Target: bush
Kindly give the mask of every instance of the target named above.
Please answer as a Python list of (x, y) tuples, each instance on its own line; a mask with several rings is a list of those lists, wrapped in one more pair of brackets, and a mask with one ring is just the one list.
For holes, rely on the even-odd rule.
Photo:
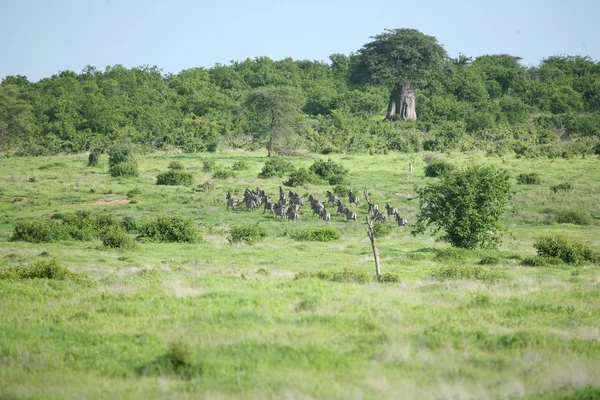
[(339, 239), (341, 236), (341, 232), (337, 228), (331, 227), (325, 227), (321, 228), (316, 228), (305, 230), (300, 231), (293, 234), (293, 237), (298, 240), (315, 241), (325, 242)]
[(138, 373), (143, 376), (155, 376), (159, 377), (172, 376), (188, 380), (202, 375), (203, 369), (201, 365), (193, 360), (189, 346), (188, 344), (177, 342), (179, 343), (172, 343), (166, 353), (152, 361), (145, 364), (137, 369)]
[(241, 160), (236, 162), (235, 162), (232, 167), (232, 170), (237, 171), (241, 171), (246, 170), (248, 169), (248, 165), (245, 161)]
[(330, 159), (326, 161), (318, 160), (313, 163), (309, 168), (311, 172), (320, 177), (324, 179), (329, 179), (334, 176), (339, 176), (344, 177), (348, 172), (348, 170), (336, 163)]
[(135, 161), (134, 154), (130, 149), (126, 147), (117, 146), (109, 150), (109, 167), (111, 167), (122, 163), (133, 162)]
[(153, 220), (143, 223), (139, 228), (140, 234), (138, 238), (142, 241), (151, 242), (181, 242), (194, 243), (200, 239), (199, 232), (192, 219), (183, 217), (178, 215), (160, 215)]
[(481, 265), (495, 265), (500, 263), (501, 261), (498, 257), (494, 256), (486, 256), (481, 259), (478, 264)]
[(533, 246), (536, 249), (538, 256), (551, 259), (561, 259), (564, 263), (577, 265), (585, 262), (596, 263), (600, 263), (600, 254), (589, 247), (579, 242), (572, 240), (560, 235), (553, 236), (547, 237), (537, 239)]
[(539, 256), (535, 256), (533, 257), (528, 257), (522, 260), (521, 265), (533, 267), (541, 267), (559, 264), (563, 261), (558, 258), (545, 257)]
[(332, 186), (346, 184), (345, 176), (341, 175), (334, 175), (329, 178), (328, 183)]
[(101, 151), (96, 149), (89, 154), (88, 159), (88, 166), (96, 166), (98, 165), (101, 154)]
[(126, 194), (129, 199), (133, 198), (142, 193), (142, 191), (140, 188), (136, 187), (127, 192), (127, 194)]
[(444, 161), (440, 161), (427, 165), (425, 168), (425, 177), (438, 177), (446, 173), (454, 170), (454, 166)]
[(369, 283), (377, 280), (375, 274), (371, 274), (365, 271), (358, 271), (346, 269), (339, 271), (329, 271), (307, 272), (298, 273), (295, 277), (296, 280), (314, 278), (329, 281), (344, 283)]
[(21, 221), (17, 222), (14, 228), (11, 238), (12, 241), (23, 241), (33, 243), (42, 243), (53, 242), (70, 239), (69, 229), (62, 221), (50, 220), (41, 220)]
[(0, 268), (0, 279), (9, 280), (43, 279), (60, 280), (70, 280), (85, 286), (91, 286), (95, 283), (85, 275), (72, 272), (67, 268), (63, 266), (53, 259), (48, 261), (44, 260), (35, 262), (34, 264), (28, 266), (22, 265)]
[(190, 173), (175, 169), (171, 169), (171, 170), (161, 173), (157, 176), (157, 185), (170, 185), (174, 186), (178, 185), (189, 186), (193, 184), (193, 175)]
[(375, 237), (377, 238), (386, 236), (390, 234), (392, 230), (392, 226), (393, 225), (379, 222), (377, 222), (373, 224), (373, 229)]
[(453, 265), (434, 269), (431, 274), (431, 277), (442, 281), (452, 279), (457, 279), (478, 280), (490, 283), (497, 282), (502, 278), (502, 274), (496, 271), (487, 270), (480, 266)]
[(561, 210), (556, 215), (556, 223), (571, 223), (577, 225), (587, 225), (590, 223), (589, 219), (587, 215), (579, 211), (571, 210)]
[(113, 228), (105, 231), (102, 235), (102, 241), (103, 245), (111, 248), (128, 249), (135, 249), (137, 246), (137, 242), (121, 229)]
[(221, 169), (217, 169), (215, 170), (214, 170), (212, 178), (215, 179), (224, 179), (233, 178), (237, 175), (231, 170)]
[(247, 223), (246, 225), (242, 225), (231, 228), (229, 235), (227, 239), (230, 243), (235, 243), (244, 242), (248, 244), (252, 244), (258, 242), (266, 237), (267, 235), (266, 231), (262, 227), (257, 224), (252, 225)]
[(214, 160), (210, 160), (210, 159), (208, 160), (203, 160), (203, 170), (204, 172), (208, 172), (212, 171), (215, 167), (216, 166), (216, 162)]
[(134, 232), (138, 230), (137, 223), (137, 222), (134, 217), (130, 215), (127, 215), (122, 218), (121, 222), (121, 226), (128, 232)]
[(559, 192), (560, 191), (565, 191), (565, 192), (574, 190), (574, 186), (570, 183), (568, 182), (564, 182), (566, 183), (563, 183), (551, 186), (550, 189), (555, 193)]
[(315, 182), (318, 178), (308, 169), (304, 168), (300, 168), (290, 173), (289, 178), (284, 184), (284, 185), (292, 187), (296, 187), (305, 185), (311, 183)]
[(401, 281), (400, 277), (397, 273), (383, 272), (381, 276), (381, 282), (384, 283), (397, 283)]
[(182, 171), (180, 170), (184, 170), (184, 167), (182, 163), (178, 161), (171, 161), (168, 166), (168, 169)]
[(450, 247), (437, 250), (434, 258), (436, 261), (451, 262), (458, 262), (463, 260), (468, 256), (468, 251), (462, 248)]
[(270, 157), (265, 163), (261, 171), (258, 175), (259, 178), (266, 179), (276, 177), (282, 178), (286, 174), (290, 173), (295, 170), (294, 166), (289, 162), (285, 160), (280, 157)]
[(109, 174), (113, 177), (137, 177), (139, 174), (138, 169), (137, 162), (131, 161), (127, 161), (112, 165), (109, 168)]
[(115, 228), (119, 226), (119, 221), (115, 215), (107, 213), (93, 213), (88, 210), (80, 210), (72, 214), (53, 216), (53, 218), (61, 218), (68, 228), (71, 237), (77, 240), (91, 240), (100, 236), (103, 231), (110, 228)]
[(342, 198), (348, 195), (349, 187), (343, 184), (339, 184), (335, 186), (334, 186), (332, 190), (334, 194), (335, 194), (339, 197)]
[(518, 184), (527, 185), (541, 184), (541, 180), (539, 176), (536, 172), (531, 172), (533, 173), (522, 173), (518, 175), (516, 179)]

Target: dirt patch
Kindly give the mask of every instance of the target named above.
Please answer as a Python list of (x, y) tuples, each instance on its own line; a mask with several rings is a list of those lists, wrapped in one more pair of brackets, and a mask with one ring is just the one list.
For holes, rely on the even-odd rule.
[(121, 205), (127, 204), (131, 203), (131, 200), (124, 198), (120, 198), (116, 199), (101, 199), (91, 202), (87, 203), (71, 204), (66, 204), (62, 206), (76, 206), (85, 205), (100, 206)]

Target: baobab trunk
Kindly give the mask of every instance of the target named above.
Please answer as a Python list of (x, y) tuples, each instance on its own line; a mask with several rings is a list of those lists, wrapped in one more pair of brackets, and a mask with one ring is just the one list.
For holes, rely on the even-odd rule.
[(390, 95), (386, 117), (385, 119), (388, 120), (392, 119), (393, 115), (398, 114), (404, 120), (417, 120), (415, 93), (413, 88), (409, 86), (396, 85)]

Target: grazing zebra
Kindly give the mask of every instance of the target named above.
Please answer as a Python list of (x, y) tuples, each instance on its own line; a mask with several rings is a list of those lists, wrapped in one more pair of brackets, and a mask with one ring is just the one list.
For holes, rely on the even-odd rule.
[(398, 213), (398, 209), (395, 207), (391, 207), (389, 203), (388, 204), (387, 202), (385, 207), (387, 212), (388, 217), (390, 217), (393, 215), (397, 215)]
[(397, 213), (396, 216), (396, 221), (398, 225), (398, 226), (405, 227), (403, 226), (408, 226), (408, 223), (407, 219), (400, 217)]
[(360, 204), (360, 200), (359, 196), (354, 196), (351, 190), (348, 190), (348, 199), (350, 204), (354, 204), (355, 206), (359, 206)]

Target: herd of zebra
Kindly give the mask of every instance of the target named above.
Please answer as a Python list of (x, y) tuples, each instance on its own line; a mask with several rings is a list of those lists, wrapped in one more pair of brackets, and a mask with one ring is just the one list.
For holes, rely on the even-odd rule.
[[(243, 203), (248, 211), (255, 211), (262, 206), (263, 210), (263, 214), (268, 212), (278, 218), (286, 218), (292, 221), (297, 221), (300, 217), (300, 210), (304, 203), (302, 197), (297, 193), (290, 190), (286, 193), (281, 186), (279, 189), (279, 197), (276, 201), (265, 193), (261, 188), (257, 188), (255, 192), (245, 188), (242, 201), (233, 197), (230, 191), (227, 192), (227, 210), (231, 209), (235, 210), (240, 203)], [(343, 204), (341, 199), (331, 191), (327, 191), (327, 198), (326, 202), (316, 199), (310, 194), (308, 198), (312, 213), (325, 221), (331, 220), (331, 213), (327, 210), (326, 205), (336, 207), (336, 215), (340, 215), (346, 218), (346, 221), (357, 221), (357, 214), (348, 207)], [(385, 206), (386, 213), (380, 212), (377, 204), (369, 204), (368, 214), (377, 222), (385, 222), (389, 219), (394, 218), (397, 224), (403, 227), (408, 225), (408, 221), (399, 215), (397, 207), (393, 207), (387, 202)], [(360, 197), (354, 194), (350, 189), (348, 192), (348, 199), (349, 205), (360, 206)]]

